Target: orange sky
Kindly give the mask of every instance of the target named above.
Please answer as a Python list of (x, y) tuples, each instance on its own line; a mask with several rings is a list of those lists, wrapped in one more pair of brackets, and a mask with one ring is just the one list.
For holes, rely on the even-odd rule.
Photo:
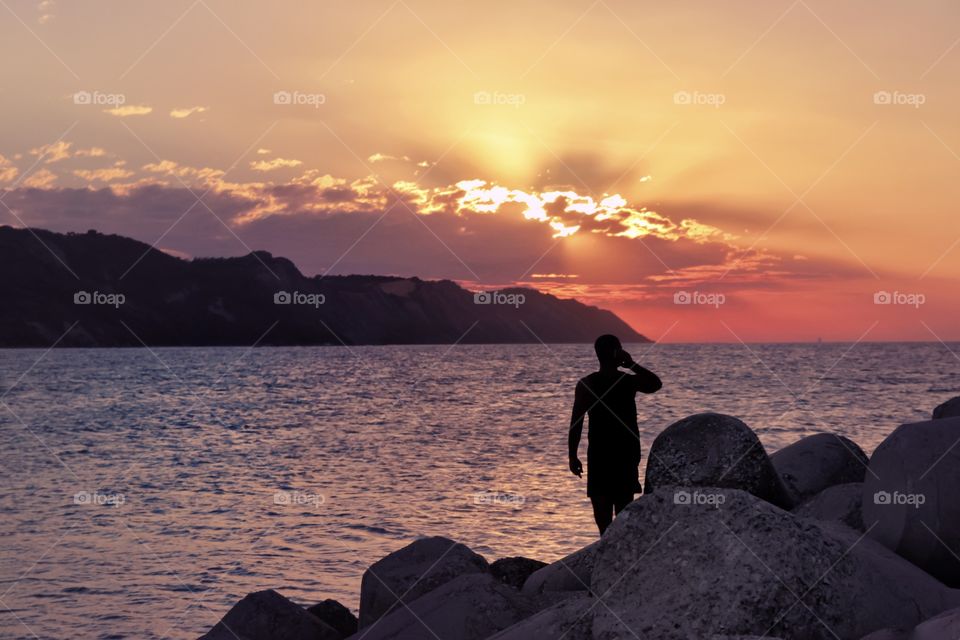
[(667, 341), (960, 340), (956, 283), (960, 270), (958, 75), (960, 71), (960, 4), (944, 2), (789, 1), (640, 3), (620, 1), (470, 4), (411, 0), (267, 4), (206, 0), (151, 3), (13, 0), (0, 10), (0, 113), (5, 128), (0, 150), (0, 224), (124, 233), (179, 255), (240, 255), (257, 248), (292, 258), (305, 273), (383, 273), (452, 279), (475, 289), (525, 284), (613, 309), (644, 334)]

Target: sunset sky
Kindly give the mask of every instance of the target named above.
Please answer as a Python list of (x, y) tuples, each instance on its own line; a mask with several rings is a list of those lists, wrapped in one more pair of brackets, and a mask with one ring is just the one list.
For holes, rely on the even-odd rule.
[(307, 275), (369, 273), (453, 279), (469, 289), (530, 286), (614, 310), (652, 340), (673, 341), (960, 340), (960, 214), (960, 4), (954, 1), (822, 0), (647, 3), (620, 0), (474, 3), (407, 0), (332, 2), (3, 0), (0, 4), (0, 118), (0, 224), (124, 234), (183, 257), (242, 255), (259, 248), (288, 257)]

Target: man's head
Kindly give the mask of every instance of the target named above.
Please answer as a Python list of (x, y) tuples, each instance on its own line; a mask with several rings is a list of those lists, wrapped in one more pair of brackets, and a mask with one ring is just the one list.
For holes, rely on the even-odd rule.
[(594, 344), (596, 354), (601, 366), (616, 367), (619, 361), (620, 354), (622, 350), (622, 346), (619, 340), (616, 336), (609, 334), (604, 334), (597, 338)]

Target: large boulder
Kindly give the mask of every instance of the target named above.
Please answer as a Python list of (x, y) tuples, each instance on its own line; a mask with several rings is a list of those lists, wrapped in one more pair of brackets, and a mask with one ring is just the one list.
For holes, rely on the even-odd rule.
[(528, 577), (522, 588), (522, 592), (526, 594), (537, 594), (551, 592), (557, 592), (589, 590), (591, 577), (599, 544), (597, 541), (572, 553), (565, 557), (537, 570)]
[(292, 602), (273, 590), (266, 590), (249, 594), (241, 600), (207, 633), (199, 640), (340, 640), (342, 635), (300, 606)]
[(918, 625), (910, 636), (910, 640), (957, 640), (960, 636), (960, 609), (953, 609), (942, 613)]
[(329, 626), (337, 631), (341, 636), (346, 637), (355, 633), (358, 631), (358, 619), (349, 609), (336, 600), (328, 599), (306, 609)]
[(547, 565), (548, 564), (538, 560), (518, 556), (498, 559), (490, 565), (490, 571), (493, 576), (502, 582), (519, 590), (531, 574)]
[(557, 597), (525, 596), (486, 573), (473, 573), (459, 576), (414, 600), (397, 608), (351, 637), (355, 640), (429, 640), (433, 639), (482, 640), (527, 618), (557, 601)]
[(496, 635), (492, 636), (489, 640), (559, 640), (592, 640), (592, 612), (599, 604), (596, 599), (587, 595), (577, 595), (565, 600), (509, 627)]
[(864, 485), (863, 519), (868, 531), (868, 535), (951, 586), (960, 586), (960, 456), (960, 417), (901, 425), (875, 449)]
[(593, 618), (593, 640), (623, 638), (625, 626), (638, 636), (662, 639), (705, 638), (715, 635), (753, 635), (808, 639), (858, 638), (876, 629), (896, 626), (907, 627), (960, 603), (960, 592), (953, 591), (892, 552), (844, 526), (799, 518), (741, 490), (702, 488), (689, 499), (677, 500), (680, 490), (663, 489), (634, 501), (619, 515), (601, 539), (590, 586), (604, 605), (596, 608)]
[(785, 508), (793, 506), (761, 443), (754, 432), (744, 423), (735, 417), (714, 413), (702, 413), (687, 417), (669, 426), (655, 438), (650, 450), (646, 473), (646, 491), (651, 492), (660, 487), (673, 485), (721, 487), (744, 490), (764, 500)]
[(941, 404), (934, 409), (932, 415), (932, 419), (940, 419), (952, 417), (960, 417), (960, 396), (957, 396)]
[(795, 504), (799, 504), (830, 487), (836, 485), (863, 481), (868, 464), (868, 457), (858, 445), (846, 437), (829, 433), (821, 433), (806, 437), (772, 454), (770, 460), (781, 479), (791, 499)]
[(369, 567), (362, 576), (359, 613), (359, 628), (365, 628), (403, 602), (409, 602), (459, 576), (472, 573), (487, 573), (489, 568), (487, 561), (464, 545), (443, 537), (431, 537), (418, 540), (388, 555)]
[(794, 509), (792, 513), (800, 517), (812, 518), (816, 520), (840, 522), (852, 528), (861, 532), (865, 530), (862, 515), (863, 484), (858, 482), (832, 486), (819, 493)]

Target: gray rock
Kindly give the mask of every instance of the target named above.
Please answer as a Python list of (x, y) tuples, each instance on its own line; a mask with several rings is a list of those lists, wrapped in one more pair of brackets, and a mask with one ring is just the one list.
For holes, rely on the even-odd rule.
[(524, 557), (508, 557), (497, 560), (490, 565), (490, 571), (493, 576), (502, 582), (519, 590), (530, 575), (539, 569), (548, 565), (544, 562)]
[(794, 509), (792, 513), (797, 516), (811, 518), (818, 520), (840, 522), (858, 531), (865, 531), (862, 515), (863, 484), (858, 482), (832, 486), (819, 493)]
[(352, 640), (437, 640), (482, 640), (533, 615), (557, 600), (538, 596), (525, 596), (486, 573), (471, 573), (455, 578), (386, 615), (352, 636)]
[(702, 486), (740, 489), (786, 509), (793, 506), (761, 443), (754, 432), (744, 423), (735, 417), (713, 413), (702, 413), (687, 417), (671, 425), (658, 435), (651, 446), (646, 472), (646, 491), (651, 492), (662, 486)]
[(327, 599), (309, 608), (308, 611), (332, 628), (338, 632), (341, 636), (346, 637), (358, 631), (358, 619), (349, 609), (336, 600), (331, 599)]
[(960, 636), (960, 609), (953, 609), (942, 613), (918, 625), (910, 636), (910, 640), (957, 640)]
[(960, 417), (960, 396), (957, 396), (941, 404), (935, 408), (932, 414), (932, 419), (940, 419), (952, 417)]
[(537, 594), (549, 592), (556, 592), (589, 590), (591, 578), (597, 551), (599, 547), (599, 540), (563, 558), (540, 569), (531, 574), (522, 587), (522, 592), (526, 594)]
[(491, 637), (490, 640), (556, 640), (560, 638), (564, 640), (592, 640), (592, 614), (598, 603), (596, 599), (586, 595), (578, 595), (565, 600), (509, 627), (503, 631)]
[(205, 635), (199, 640), (263, 640), (339, 640), (343, 637), (336, 631), (300, 606), (292, 602), (272, 589), (248, 594), (240, 601)]
[(365, 628), (403, 602), (409, 602), (459, 576), (471, 573), (487, 573), (489, 568), (487, 561), (464, 545), (443, 537), (431, 537), (418, 540), (383, 558), (367, 569), (362, 578), (359, 613), (359, 628)]
[(863, 482), (868, 463), (868, 457), (858, 445), (848, 438), (836, 434), (821, 433), (806, 437), (772, 454), (770, 460), (776, 470), (793, 502), (799, 504), (830, 487), (840, 484), (859, 482)]
[(865, 636), (860, 640), (909, 640), (909, 632), (901, 629), (881, 629)]
[(960, 465), (960, 418), (944, 418), (930, 421), (901, 425), (875, 449), (864, 486), (863, 521), (869, 531), (868, 535), (951, 586), (960, 586)]
[(902, 558), (844, 526), (799, 518), (743, 491), (707, 488), (696, 490), (712, 498), (676, 503), (674, 490), (666, 488), (637, 499), (621, 513), (601, 539), (592, 576), (592, 590), (605, 603), (594, 611), (593, 640), (622, 639), (625, 623), (638, 637), (662, 640), (709, 637), (713, 635), (774, 635), (811, 640), (860, 637), (878, 628), (912, 625), (960, 603), (960, 593), (949, 589)]

